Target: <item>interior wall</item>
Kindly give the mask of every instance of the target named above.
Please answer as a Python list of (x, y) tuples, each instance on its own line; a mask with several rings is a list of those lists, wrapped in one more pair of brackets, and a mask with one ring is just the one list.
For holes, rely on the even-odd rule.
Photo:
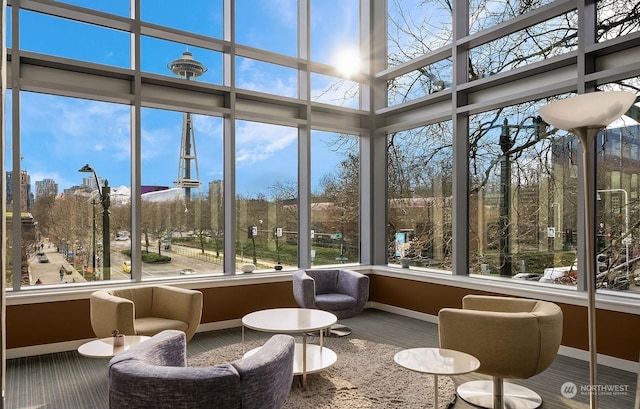
[[(436, 315), (441, 308), (447, 307), (460, 308), (462, 304), (462, 299), (466, 294), (502, 295), (498, 293), (491, 293), (463, 288), (412, 280), (370, 274), (371, 300), (381, 303), (432, 315)], [(637, 328), (640, 328), (640, 315), (598, 309), (596, 318), (597, 324), (597, 345), (598, 353), (631, 361), (637, 361), (640, 351), (640, 345)], [(588, 331), (587, 308), (571, 304), (556, 302), (563, 311), (563, 332), (562, 345), (588, 351)]]
[[(94, 338), (90, 323), (88, 299), (13, 305), (7, 306), (7, 349)], [(293, 298), (290, 281), (205, 288), (198, 288), (204, 294), (202, 324), (239, 319), (245, 314), (260, 309), (297, 306)], [(501, 295), (458, 287), (400, 278), (370, 274), (370, 301), (436, 316), (440, 309), (446, 307), (460, 307), (462, 298), (469, 293)], [(640, 352), (637, 331), (631, 329), (640, 328), (640, 315), (604, 310), (597, 310), (597, 345), (599, 353), (635, 362)], [(587, 307), (557, 302), (565, 313), (562, 345), (588, 351), (587, 317)]]
[[(95, 338), (90, 321), (90, 307), (89, 298), (65, 301), (14, 305), (7, 305), (7, 322), (6, 329), (8, 349)], [(297, 307), (292, 294), (291, 281), (271, 283), (205, 288), (198, 288), (203, 294), (203, 312), (200, 324), (237, 319), (252, 311), (270, 308), (287, 307)]]

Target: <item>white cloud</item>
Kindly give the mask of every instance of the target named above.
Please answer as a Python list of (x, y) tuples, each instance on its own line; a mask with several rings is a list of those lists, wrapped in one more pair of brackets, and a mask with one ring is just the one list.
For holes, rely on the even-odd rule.
[(69, 154), (86, 155), (104, 150), (106, 144), (115, 156), (119, 158), (129, 158), (130, 124), (129, 107), (115, 104), (40, 94), (22, 93), (21, 114), (22, 114), (21, 131), (23, 141), (30, 143), (35, 143), (34, 139), (38, 139), (44, 137), (48, 140), (53, 139), (52, 147), (54, 156), (68, 156)]
[(238, 122), (236, 134), (236, 161), (238, 166), (251, 166), (272, 159), (283, 151), (296, 143), (297, 139), (297, 129), (280, 126), (251, 122)]

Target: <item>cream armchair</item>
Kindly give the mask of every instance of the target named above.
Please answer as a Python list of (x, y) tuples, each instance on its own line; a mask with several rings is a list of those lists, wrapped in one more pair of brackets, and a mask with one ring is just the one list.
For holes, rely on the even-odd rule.
[(185, 332), (187, 341), (192, 338), (200, 322), (202, 311), (202, 293), (198, 291), (166, 286), (156, 286), (152, 287), (132, 287), (119, 289), (95, 291), (90, 298), (90, 305), (91, 325), (97, 338), (110, 337), (116, 328), (120, 333), (127, 335), (143, 335), (152, 336), (166, 329), (173, 329)]
[(488, 296), (468, 295), (463, 298), (463, 309), (447, 308), (440, 310), (438, 315), (439, 327), (440, 347), (469, 353), (479, 359), (481, 364), (477, 372), (494, 377), (492, 381), (472, 381), (460, 385), (457, 390), (459, 397), (477, 406), (488, 408), (516, 408), (521, 407), (534, 408), (539, 407), (543, 399), (535, 392), (522, 386), (503, 382), (503, 378), (512, 379), (527, 379), (545, 370), (554, 360), (562, 340), (563, 314), (559, 306), (553, 303), (538, 300)]

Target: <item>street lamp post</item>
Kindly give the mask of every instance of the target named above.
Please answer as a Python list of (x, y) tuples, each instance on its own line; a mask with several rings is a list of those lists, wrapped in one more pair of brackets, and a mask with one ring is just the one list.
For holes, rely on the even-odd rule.
[[(560, 202), (552, 202), (551, 206), (552, 212), (551, 218), (553, 221), (553, 236), (551, 237), (551, 241), (552, 245), (550, 247), (550, 252), (551, 250), (555, 251), (557, 245), (556, 242), (556, 238), (558, 237), (560, 225)], [(555, 217), (557, 212), (557, 218)]]
[(545, 125), (539, 116), (537, 117), (529, 117), (533, 120), (533, 125), (528, 125), (518, 124), (510, 125), (505, 117), (502, 125), (493, 126), (488, 129), (498, 127), (502, 130), (499, 139), (499, 145), (502, 152), (502, 156), (500, 160), (500, 206), (499, 227), (500, 275), (510, 277), (512, 273), (511, 244), (510, 245), (511, 233), (511, 151), (514, 146), (516, 141), (515, 137), (512, 138), (510, 134), (511, 129), (535, 129), (538, 139), (542, 138), (546, 132)]
[(97, 203), (93, 197), (91, 201), (92, 205), (92, 273), (95, 278), (96, 270), (96, 227), (97, 229), (96, 222), (96, 205)]
[[(103, 273), (102, 275), (104, 280), (110, 280), (110, 220), (109, 216), (110, 198), (110, 188), (106, 179), (104, 182), (104, 186), (100, 187), (100, 182), (96, 172), (89, 164), (85, 164), (78, 172), (92, 173), (96, 182), (101, 204), (103, 209)], [(94, 249), (93, 259), (94, 275), (96, 266), (95, 257), (95, 204), (94, 207)]]

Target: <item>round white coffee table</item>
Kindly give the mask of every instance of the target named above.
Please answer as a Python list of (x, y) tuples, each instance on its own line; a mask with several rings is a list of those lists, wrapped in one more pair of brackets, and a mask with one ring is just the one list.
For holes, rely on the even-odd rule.
[(110, 358), (128, 349), (132, 346), (139, 344), (151, 338), (148, 336), (126, 335), (124, 338), (124, 346), (113, 346), (113, 337), (107, 337), (87, 342), (78, 347), (78, 352), (84, 356), (94, 358)]
[[(323, 346), (323, 330), (330, 327), (337, 322), (337, 317), (333, 314), (322, 310), (298, 308), (278, 308), (258, 311), (245, 315), (242, 319), (242, 342), (244, 347), (244, 327), (260, 331), (278, 333), (303, 333), (303, 342), (295, 344), (294, 375), (302, 375), (302, 384), (306, 387), (306, 374), (318, 372), (331, 366), (338, 360), (335, 352)], [(307, 332), (320, 330), (320, 345), (307, 345)], [(254, 353), (258, 348), (249, 351), (245, 355)]]
[(415, 348), (401, 351), (395, 354), (394, 361), (398, 364), (413, 371), (431, 374), (434, 376), (434, 408), (438, 409), (438, 375), (459, 375), (475, 371), (479, 368), (480, 364), (478, 359), (469, 354), (453, 350), (437, 348)]

